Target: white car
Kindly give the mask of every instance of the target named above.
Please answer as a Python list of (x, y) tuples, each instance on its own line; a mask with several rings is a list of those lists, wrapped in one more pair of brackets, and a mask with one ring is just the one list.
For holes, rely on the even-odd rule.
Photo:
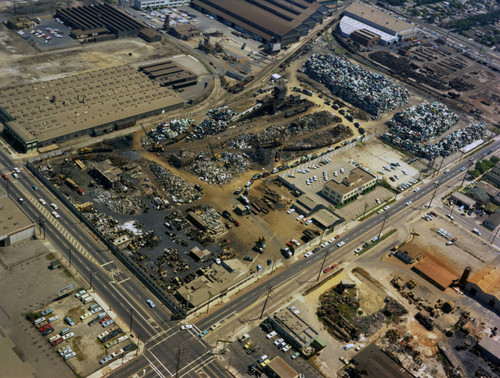
[(21, 173), (20, 169), (18, 167), (14, 167), (13, 169), (15, 173), (19, 174), (20, 173)]
[(411, 199), (410, 201), (408, 201), (404, 204), (407, 206), (411, 205), (412, 203)]
[(39, 201), (40, 204), (45, 205), (46, 205), (46, 201), (40, 198)]
[(17, 200), (22, 204), (24, 203), (24, 198), (21, 197)]
[(58, 210), (58, 206), (54, 203), (51, 203), (50, 205), (54, 210)]
[(108, 356), (107, 356), (100, 360), (100, 363), (101, 365), (104, 364), (112, 359), (112, 356), (110, 355)]
[(359, 247), (355, 249), (354, 252), (355, 253), (357, 254), (361, 252), (363, 248), (361, 247)]
[(300, 215), (295, 219), (298, 221), (302, 220), (304, 217), (304, 215)]
[(270, 339), (276, 335), (277, 334), (276, 331), (273, 331), (265, 336), (269, 339)]
[(292, 208), (288, 210), (287, 213), (290, 214), (296, 211), (294, 210), (296, 209)]
[(274, 345), (279, 346), (280, 346), (280, 344), (285, 340), (282, 338), (279, 339), (274, 341)]
[(307, 258), (313, 255), (313, 253), (314, 252), (310, 251), (305, 254), (304, 255), (305, 258)]
[(417, 187), (412, 191), (417, 192), (421, 189), (418, 187)]
[(345, 242), (343, 241), (342, 241), (338, 243), (337, 246), (339, 248), (343, 246), (344, 244), (345, 246)]
[(185, 324), (187, 325), (182, 325), (181, 328), (181, 330), (193, 329), (193, 325), (189, 324)]
[(56, 219), (60, 218), (60, 216), (57, 212), (53, 211), (51, 213)]
[(450, 172), (450, 171), (451, 170), (447, 169), (442, 173), (446, 174)]
[(282, 351), (285, 352), (287, 352), (291, 347), (290, 345), (286, 344), (283, 348), (282, 346)]
[(18, 174), (14, 172), (13, 175), (12, 173), (13, 178), (18, 179), (19, 177), (19, 175)]

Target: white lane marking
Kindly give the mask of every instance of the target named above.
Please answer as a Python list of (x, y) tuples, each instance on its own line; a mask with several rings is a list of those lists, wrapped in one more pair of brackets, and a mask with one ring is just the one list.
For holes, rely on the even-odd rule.
[(211, 363), (214, 358), (215, 357), (211, 356), (206, 360), (199, 363), (199, 364), (194, 366), (189, 370), (181, 375), (180, 377), (182, 377), (188, 374), (194, 370), (200, 369)]
[(159, 376), (163, 378), (165, 378), (165, 374), (164, 376), (159, 370), (145, 355), (144, 353), (143, 355), (149, 363), (149, 364), (151, 367), (158, 375)]
[(127, 277), (127, 278), (123, 280), (118, 282), (118, 284), (121, 284), (131, 279), (129, 278), (131, 277)]
[(151, 349), (157, 346), (158, 345), (159, 345), (173, 336), (180, 332), (181, 331), (178, 331), (174, 332), (174, 333), (159, 341), (150, 347), (149, 349)]
[(113, 263), (113, 260), (107, 262), (103, 264), (100, 265), (103, 267), (109, 264)]
[(170, 375), (170, 376), (174, 376), (173, 375), (159, 359), (149, 350), (148, 351), (158, 362)]
[(154, 335), (149, 339), (144, 343), (147, 344), (156, 339), (160, 337), (164, 334), (168, 332), (168, 331), (173, 328), (168, 328), (170, 329), (166, 329)]
[[(193, 360), (188, 364), (181, 368), (179, 371), (181, 371), (185, 369), (194, 363), (201, 358), (205, 357), (205, 356), (209, 355), (210, 352), (209, 351), (204, 354), (200, 355), (200, 356)], [(195, 367), (193, 368), (196, 368), (196, 364)], [(213, 356), (210, 357), (213, 358)], [(190, 371), (193, 369), (189, 370)]]

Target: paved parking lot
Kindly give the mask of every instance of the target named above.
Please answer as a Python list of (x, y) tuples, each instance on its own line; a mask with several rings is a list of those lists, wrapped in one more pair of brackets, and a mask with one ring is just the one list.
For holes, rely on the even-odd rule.
[[(27, 42), (33, 44), (37, 49), (44, 50), (57, 49), (71, 47), (80, 45), (80, 43), (69, 35), (71, 31), (68, 27), (52, 18), (45, 20), (41, 20), (40, 24), (36, 25), (35, 28), (23, 30), (24, 35), (21, 35)], [(34, 34), (38, 33), (39, 37)], [(61, 37), (56, 37), (57, 34)]]
[[(299, 373), (303, 374), (307, 377), (319, 377), (321, 376), (304, 358), (300, 356), (294, 360), (290, 357), (297, 351), (291, 347), (286, 353), (277, 348), (273, 343), (282, 336), (277, 335), (269, 339), (265, 336), (269, 333), (258, 326), (247, 334), (251, 337), (242, 342), (233, 342), (229, 348), (232, 354), (231, 365), (240, 372), (246, 372), (249, 365), (256, 363), (260, 356), (267, 355), (270, 360), (278, 356), (280, 357), (294, 369)], [(251, 346), (245, 350), (244, 346), (250, 341)], [(253, 349), (258, 349), (252, 353), (250, 351)]]

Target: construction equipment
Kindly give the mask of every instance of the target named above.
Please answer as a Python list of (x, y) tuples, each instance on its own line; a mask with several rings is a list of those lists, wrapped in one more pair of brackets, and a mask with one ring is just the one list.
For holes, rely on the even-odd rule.
[(88, 147), (83, 147), (85, 148), (81, 148), (79, 151), (79, 154), (87, 154), (92, 152), (92, 148)]
[(221, 159), (221, 154), (217, 152), (215, 152), (213, 147), (211, 143), (208, 141), (207, 141), (211, 155), (212, 155), (212, 159), (215, 161), (217, 161)]
[(152, 140), (146, 131), (142, 123), (141, 122), (141, 126), (146, 136), (150, 142), (151, 144), (149, 151), (154, 152), (163, 152), (164, 150), (164, 146)]

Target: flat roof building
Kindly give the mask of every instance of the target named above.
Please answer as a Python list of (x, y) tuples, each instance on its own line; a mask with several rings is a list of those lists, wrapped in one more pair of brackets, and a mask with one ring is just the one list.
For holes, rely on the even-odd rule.
[(414, 376), (409, 373), (374, 344), (372, 343), (357, 354), (352, 359), (355, 366), (355, 370), (364, 377), (371, 378), (378, 378), (382, 377), (387, 378), (411, 378)]
[(271, 360), (271, 361), (266, 367), (269, 371), (273, 377), (280, 378), (297, 378), (299, 375), (289, 364), (284, 361), (281, 357), (277, 356)]
[(196, 84), (198, 77), (193, 73), (187, 70), (173, 61), (169, 60), (139, 67), (139, 70), (143, 72), (162, 86), (172, 86), (174, 89)]
[(303, 0), (254, 0), (250, 1), (240, 0), (192, 0), (191, 7), (217, 17), (222, 21), (240, 31), (248, 34), (257, 40), (267, 42), (279, 42), (285, 44), (296, 42), (317, 24), (322, 22), (324, 15), (328, 13), (328, 9), (317, 3), (308, 2)]
[(90, 36), (101, 34), (102, 30), (106, 30), (106, 34), (112, 35), (115, 38), (137, 36), (144, 26), (133, 18), (108, 4), (94, 4), (86, 6), (76, 7), (56, 10), (56, 17), (60, 18), (67, 25), (71, 27), (73, 36), (81, 35)]
[(182, 24), (177, 26), (169, 27), (168, 32), (171, 35), (179, 39), (187, 41), (188, 40), (192, 39), (193, 37), (197, 37), (201, 35), (201, 32), (192, 25), (190, 24)]
[(500, 342), (490, 337), (483, 337), (476, 347), (481, 353), (485, 358), (499, 365), (500, 361)]
[(357, 2), (355, 2), (345, 9), (344, 14), (345, 15), (351, 18), (362, 22), (386, 33), (399, 37), (404, 38), (415, 35), (417, 27), (401, 19), (364, 4)]
[(486, 266), (466, 281), (465, 290), (469, 295), (485, 305), (491, 308), (498, 313), (500, 313), (500, 256), (498, 256)]
[(35, 237), (35, 225), (29, 217), (23, 211), (21, 205), (6, 195), (4, 191), (0, 189), (0, 246), (8, 246), (27, 239)]
[(459, 206), (463, 206), (467, 208), (472, 208), (476, 205), (476, 201), (473, 199), (459, 192), (453, 192), (455, 193), (451, 194), (449, 198), (457, 205)]
[(334, 203), (339, 205), (344, 203), (347, 201), (355, 198), (364, 191), (374, 187), (377, 181), (376, 177), (358, 167), (356, 167), (350, 171), (349, 175), (341, 180), (335, 177), (331, 180), (324, 184), (322, 194)]
[(457, 276), (444, 267), (434, 260), (429, 257), (424, 257), (412, 267), (412, 270), (424, 278), (443, 291), (453, 283)]
[(85, 135), (98, 135), (115, 130), (117, 125), (183, 107), (184, 101), (174, 92), (161, 86), (130, 66), (124, 65), (98, 70), (87, 71), (76, 75), (54, 80), (34, 83), (2, 90), (0, 94), (0, 120), (5, 126), (5, 131), (9, 138), (23, 151), (29, 151)]
[(379, 44), (381, 37), (380, 35), (374, 32), (367, 29), (361, 29), (354, 31), (350, 36), (351, 40), (352, 40), (362, 45), (367, 47)]
[(308, 347), (318, 336), (318, 332), (315, 330), (297, 314), (300, 312), (293, 307), (287, 307), (282, 309), (270, 316), (268, 318), (275, 330), (296, 348), (301, 349)]
[(176, 7), (184, 5), (189, 4), (191, 0), (134, 0), (134, 4), (133, 7), (138, 10), (151, 9), (170, 7)]

